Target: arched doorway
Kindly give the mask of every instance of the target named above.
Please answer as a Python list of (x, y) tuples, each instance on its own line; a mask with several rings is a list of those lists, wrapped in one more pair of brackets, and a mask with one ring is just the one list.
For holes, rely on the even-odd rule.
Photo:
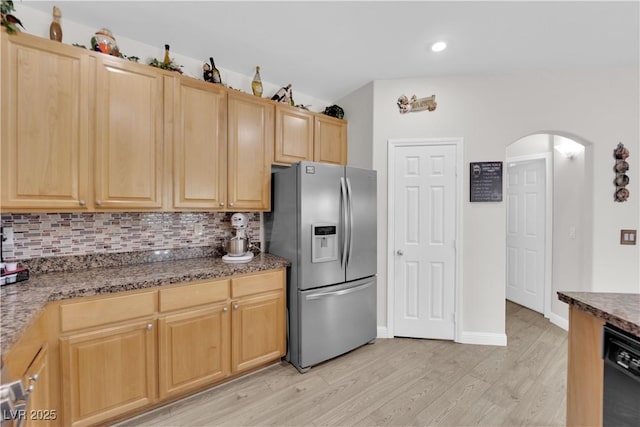
[(591, 290), (592, 206), (592, 164), (590, 144), (570, 135), (555, 132), (533, 134), (522, 138), (509, 145), (506, 150), (507, 226), (506, 294), (508, 299), (539, 312), (561, 327), (567, 328), (567, 309), (553, 297), (558, 289), (569, 290)]

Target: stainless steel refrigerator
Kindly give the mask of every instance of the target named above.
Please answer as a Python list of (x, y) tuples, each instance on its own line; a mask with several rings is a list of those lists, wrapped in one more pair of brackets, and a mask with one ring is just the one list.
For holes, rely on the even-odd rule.
[(332, 358), (375, 340), (377, 331), (376, 312), (376, 208), (376, 171), (357, 168), (309, 162), (301, 162), (273, 173), (272, 212), (265, 214), (265, 238), (267, 251), (291, 260), (291, 266), (288, 272), (288, 349), (287, 358), (301, 373), (311, 366)]

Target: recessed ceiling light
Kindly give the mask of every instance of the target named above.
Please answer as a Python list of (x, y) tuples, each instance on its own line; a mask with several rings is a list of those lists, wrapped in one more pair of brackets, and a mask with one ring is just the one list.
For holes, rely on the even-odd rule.
[(445, 42), (441, 41), (440, 41), (433, 44), (432, 43), (431, 50), (434, 52), (440, 52), (446, 49), (447, 45)]

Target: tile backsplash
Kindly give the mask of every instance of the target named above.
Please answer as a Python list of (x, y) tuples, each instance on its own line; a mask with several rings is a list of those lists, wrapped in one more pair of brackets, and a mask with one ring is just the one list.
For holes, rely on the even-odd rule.
[[(33, 214), (1, 214), (2, 227), (12, 227), (14, 234), (14, 245), (3, 244), (3, 259), (8, 260), (20, 260), (44, 257), (97, 254), (143, 251), (158, 249), (168, 249), (202, 247), (209, 246), (222, 247), (233, 231), (230, 224), (231, 213), (187, 212), (155, 212), (151, 213), (79, 213)], [(253, 242), (260, 242), (260, 213), (249, 213), (249, 236)], [(197, 235), (195, 225), (202, 226), (203, 234)]]

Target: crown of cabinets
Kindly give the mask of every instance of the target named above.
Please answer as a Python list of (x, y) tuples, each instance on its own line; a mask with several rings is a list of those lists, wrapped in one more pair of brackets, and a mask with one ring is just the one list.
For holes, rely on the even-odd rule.
[(210, 210), (269, 211), (271, 163), (289, 164), (302, 160), (346, 164), (346, 122), (147, 66), (24, 34), (10, 36), (1, 31), (1, 180), (1, 210), (7, 212)]

